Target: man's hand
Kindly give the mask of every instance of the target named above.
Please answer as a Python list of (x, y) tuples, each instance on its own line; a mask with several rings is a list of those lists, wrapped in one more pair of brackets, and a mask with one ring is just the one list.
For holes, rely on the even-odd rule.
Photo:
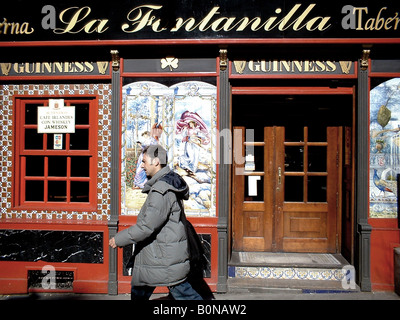
[(109, 244), (112, 248), (116, 248), (117, 246), (115, 242), (115, 238), (114, 237), (109, 240)]

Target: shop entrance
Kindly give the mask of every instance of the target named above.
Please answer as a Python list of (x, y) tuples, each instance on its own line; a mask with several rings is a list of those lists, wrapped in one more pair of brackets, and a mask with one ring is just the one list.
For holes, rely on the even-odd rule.
[(339, 253), (343, 251), (352, 251), (352, 244), (342, 240), (351, 236), (351, 218), (347, 221), (344, 217), (351, 217), (351, 196), (346, 195), (351, 188), (350, 170), (345, 170), (346, 166), (351, 166), (351, 144), (346, 143), (351, 132), (353, 103), (352, 95), (310, 94), (286, 95), (234, 95), (232, 106), (235, 154), (234, 155), (232, 196), (232, 251)]

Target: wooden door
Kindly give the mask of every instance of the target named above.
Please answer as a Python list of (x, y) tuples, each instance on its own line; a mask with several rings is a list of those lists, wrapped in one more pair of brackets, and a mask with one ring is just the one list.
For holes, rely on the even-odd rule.
[[(267, 191), (273, 189), (273, 183), (269, 177), (270, 172), (268, 159), (272, 158), (271, 150), (273, 152), (272, 139), (267, 133), (268, 128), (264, 128), (266, 138), (262, 141), (255, 142), (248, 138), (246, 139), (246, 128), (237, 126), (234, 130), (234, 155), (233, 178), (233, 250), (238, 251), (271, 251), (272, 247), (272, 235), (273, 223), (272, 219), (273, 213), (273, 204), (272, 193)], [(253, 164), (248, 160), (246, 164), (246, 156), (254, 156), (254, 166), (250, 168)]]
[[(233, 250), (238, 251), (308, 252), (326, 252), (333, 253), (338, 251), (340, 211), (341, 197), (341, 127), (326, 127), (326, 134), (318, 135), (310, 134), (308, 126), (294, 134), (284, 127), (264, 127), (264, 141), (246, 141), (245, 128), (236, 128), (242, 135), (235, 134), (235, 147), (241, 144), (236, 140), (243, 141), (240, 153), (242, 157), (235, 156), (236, 159), (246, 159), (247, 161), (234, 161), (233, 171)], [(254, 156), (254, 166), (252, 162)]]

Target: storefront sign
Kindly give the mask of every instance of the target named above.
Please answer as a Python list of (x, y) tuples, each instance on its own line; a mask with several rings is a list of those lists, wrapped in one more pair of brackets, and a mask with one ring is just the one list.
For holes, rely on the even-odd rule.
[[(37, 114), (38, 112), (38, 122), (37, 133), (75, 133), (75, 106), (70, 106), (64, 107), (64, 99), (49, 99), (49, 106), (38, 107)], [(57, 146), (62, 145), (62, 140), (55, 138), (54, 143), (55, 149), (60, 148)]]
[(0, 41), (97, 40), (178, 39), (221, 38), (397, 38), (400, 33), (400, 2), (392, 0), (376, 1), (372, 3), (368, 0), (352, 2), (347, 0), (327, 1), (307, 1), (277, 0), (273, 1), (255, 0), (250, 2), (238, 0), (191, 1), (185, 0), (171, 0), (167, 2), (162, 0), (129, 2), (121, 0), (116, 0), (108, 5), (103, 6), (92, 0), (85, 0), (72, 4), (68, 0), (52, 1), (36, 1), (20, 0), (7, 3), (7, 6), (2, 6), (2, 15), (0, 19)]
[(52, 76), (93, 76), (110, 75), (109, 61), (90, 62), (86, 61), (82, 62), (57, 62), (24, 62), (20, 63), (4, 62), (0, 62), (0, 76), (47, 76), (45, 77)]
[(254, 76), (258, 77), (261, 76), (278, 75), (297, 76), (301, 75), (304, 76), (309, 75), (313, 76), (318, 75), (334, 75), (355, 76), (355, 62), (349, 61), (329, 61), (307, 60), (300, 61), (298, 60), (260, 60), (240, 61), (236, 60), (232, 62), (231, 76)]

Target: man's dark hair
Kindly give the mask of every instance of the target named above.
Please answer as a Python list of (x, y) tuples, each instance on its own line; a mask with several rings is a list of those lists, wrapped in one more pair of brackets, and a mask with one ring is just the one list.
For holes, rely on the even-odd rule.
[(160, 162), (161, 167), (165, 167), (167, 165), (168, 159), (167, 151), (160, 145), (150, 145), (146, 147), (145, 147), (143, 151), (143, 154), (148, 154), (148, 155), (151, 159), (158, 158)]

